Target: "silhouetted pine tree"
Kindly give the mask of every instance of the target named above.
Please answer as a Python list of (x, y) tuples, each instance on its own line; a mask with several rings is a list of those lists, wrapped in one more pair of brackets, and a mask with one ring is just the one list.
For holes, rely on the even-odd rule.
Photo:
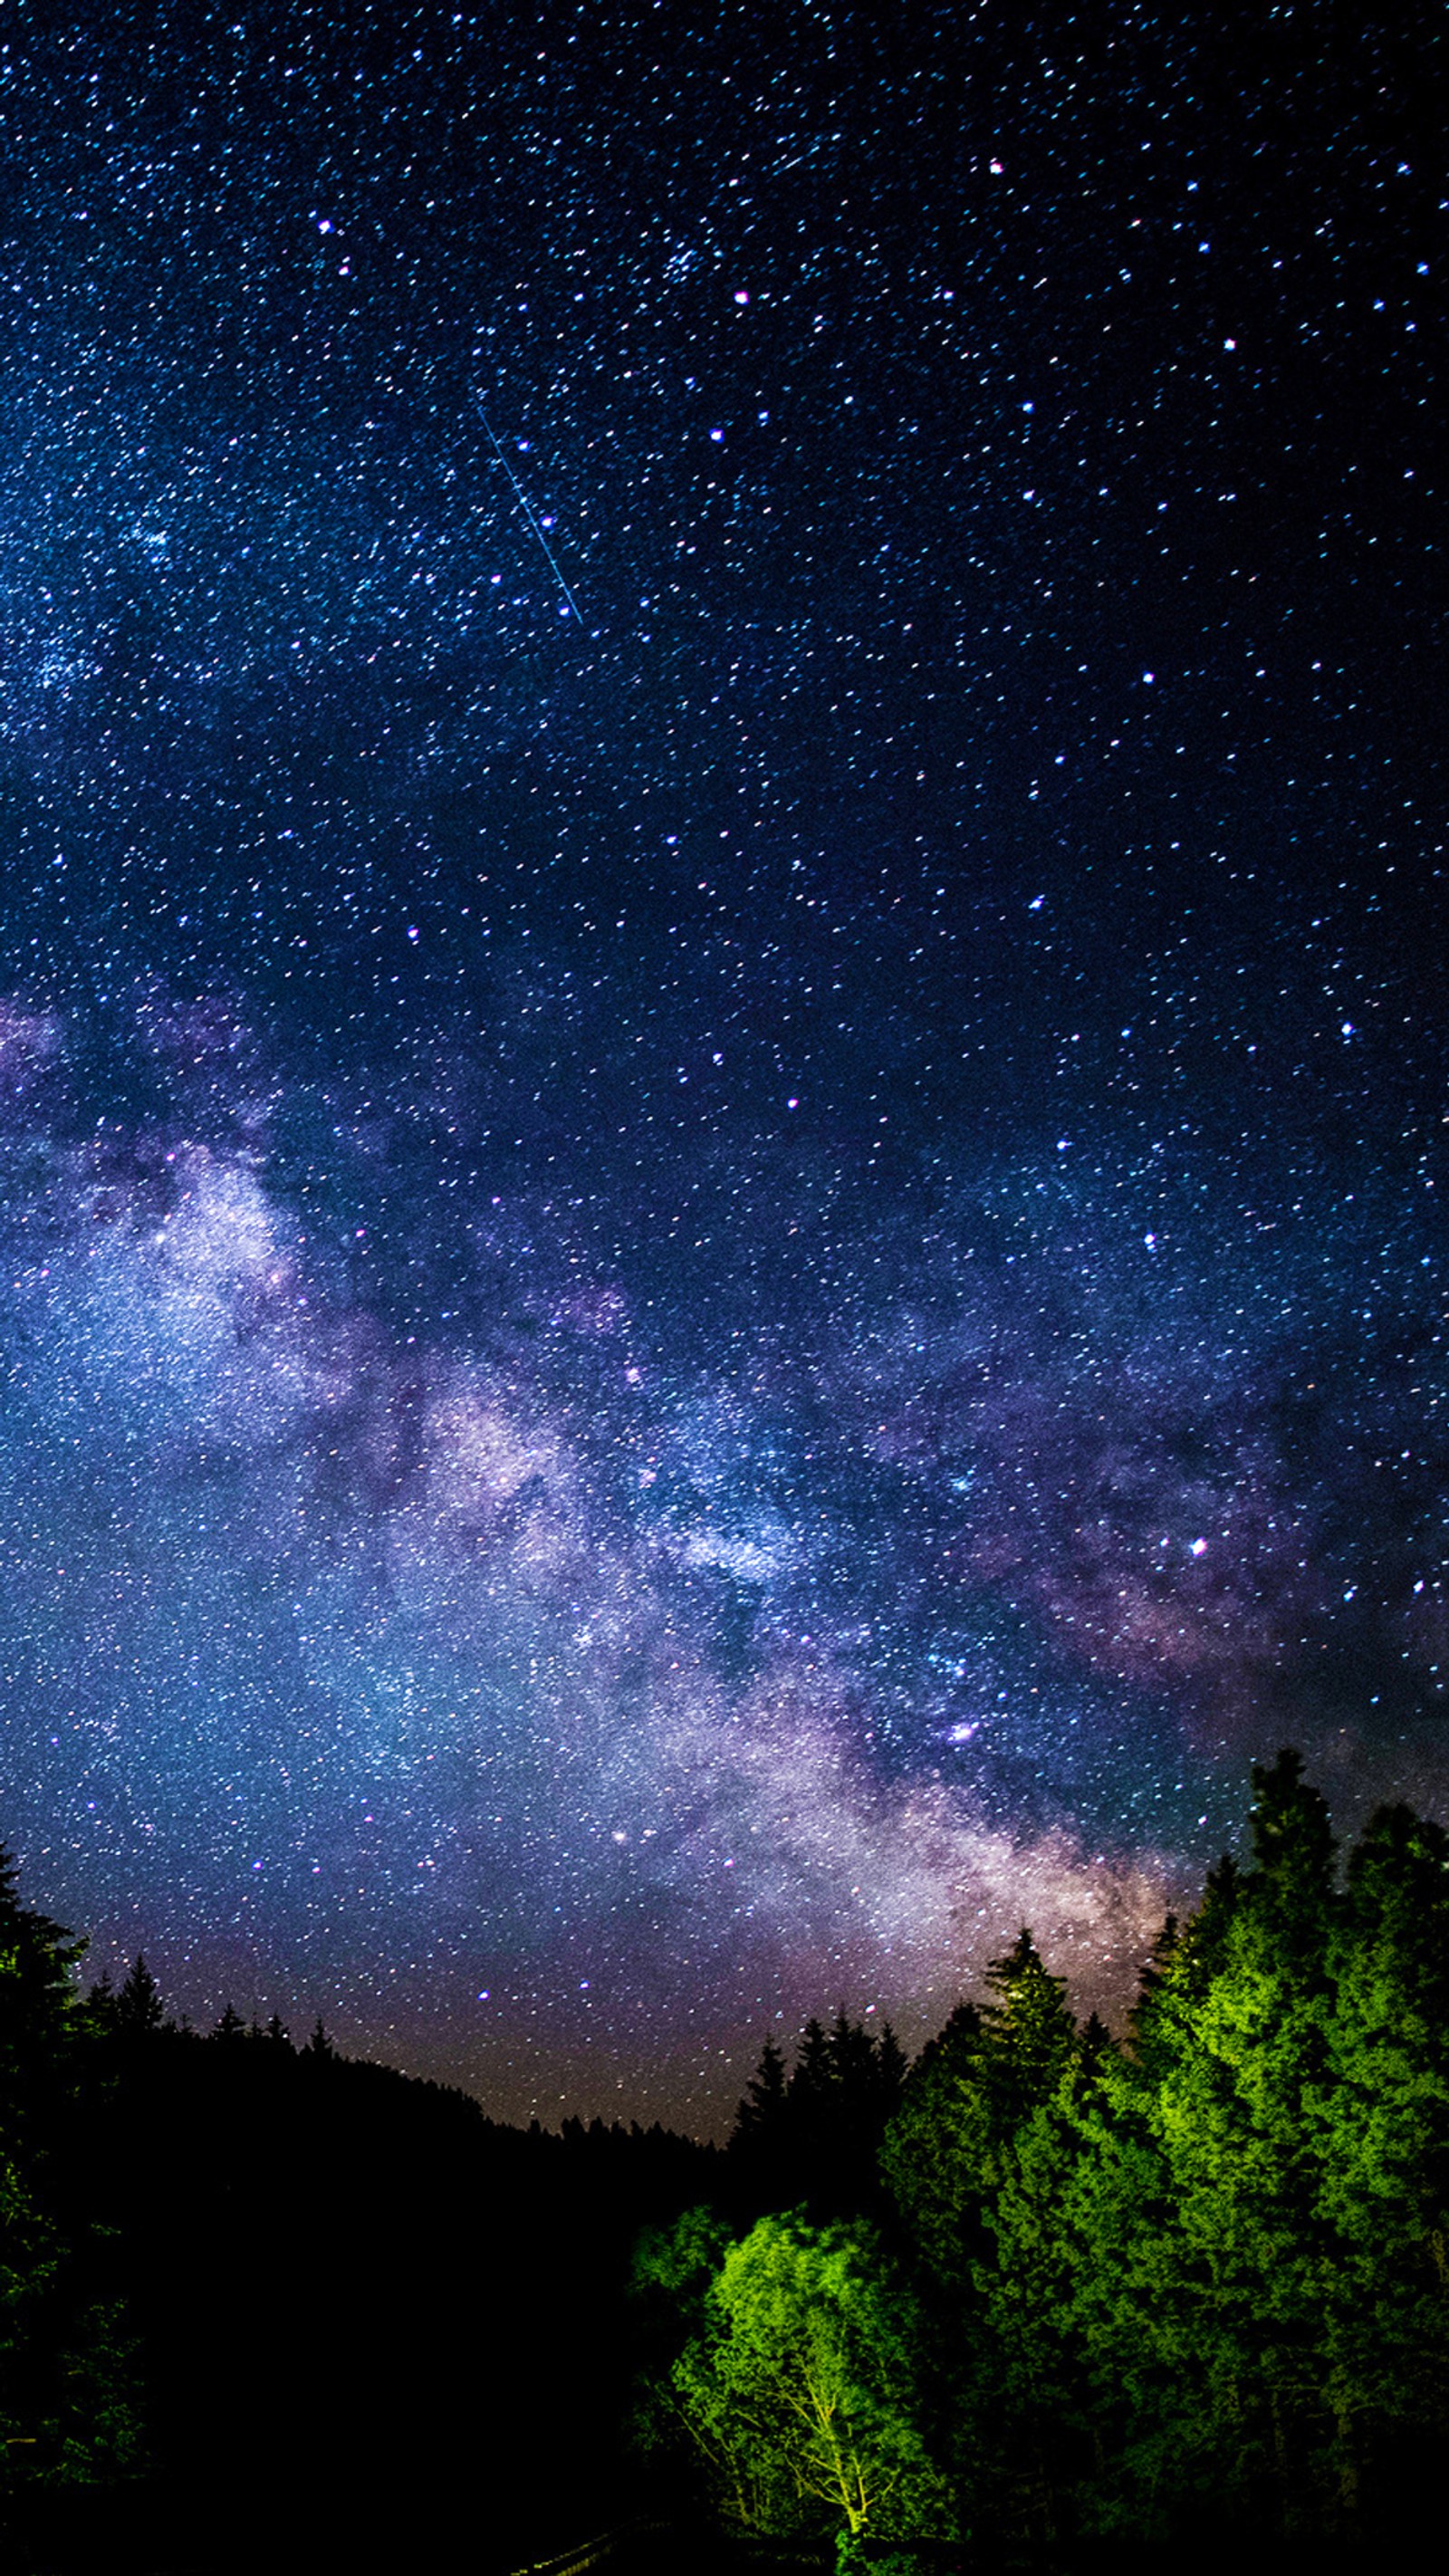
[(123, 2035), (142, 2038), (165, 2027), (166, 2016), (159, 1988), (143, 1956), (139, 1953), (115, 1998), (114, 2025)]
[(15, 2486), (96, 2483), (125, 2475), (139, 2453), (138, 2415), (127, 2340), (118, 2302), (106, 2294), (99, 2243), (79, 2190), (83, 2049), (89, 2026), (72, 1977), (85, 1945), (52, 1920), (20, 1903), (13, 1861), (0, 1851), (0, 2508)]
[(57, 2126), (73, 2101), (78, 2077), (79, 2030), (73, 1973), (87, 1945), (58, 1924), (19, 1902), (16, 1866), (8, 1853), (0, 1848), (0, 2153), (32, 2165), (52, 2150)]
[(750, 2079), (737, 2111), (735, 2136), (741, 2143), (763, 2141), (773, 2143), (778, 2137), (786, 2115), (787, 2085), (784, 2055), (773, 2035), (767, 2035), (756, 2072)]
[(828, 2032), (817, 2018), (806, 2024), (794, 2068), (786, 2075), (784, 2057), (773, 2037), (766, 2040), (758, 2069), (740, 2105), (728, 2153), (753, 2207), (778, 2210), (802, 2201), (823, 2217), (871, 2212), (878, 2198), (877, 2164), (881, 2139), (900, 2098), (907, 2060), (888, 2024), (878, 2040), (864, 2022), (853, 2023), (842, 2009)]
[(888, 2120), (898, 2107), (909, 2071), (910, 2061), (891, 2024), (887, 2021), (882, 2027), (878, 2046), (877, 2069), (878, 2090), (884, 2116)]

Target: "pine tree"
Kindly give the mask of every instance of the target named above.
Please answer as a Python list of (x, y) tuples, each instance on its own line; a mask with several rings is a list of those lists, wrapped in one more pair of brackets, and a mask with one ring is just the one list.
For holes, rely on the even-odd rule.
[[(1072, 2041), (1052, 2091), (1026, 2109), (992, 2147), (982, 2208), (983, 2250), (972, 2266), (979, 2340), (971, 2398), (983, 2428), (978, 2444), (977, 2483), (1001, 2533), (1013, 2550), (1049, 2551), (1074, 2534), (1082, 2519), (1078, 2489), (1094, 2463), (1094, 2438), (1116, 2393), (1097, 2380), (1083, 2292), (1094, 2276), (1112, 2278), (1102, 2259), (1104, 2219), (1117, 2260), (1138, 2221), (1143, 2170), (1139, 2160), (1124, 2168), (1117, 2093), (1123, 2062), (1105, 2027), (1093, 2016)], [(1042, 2083), (1057, 2052), (1043, 2051)]]
[(1206, 1875), (1203, 1897), (1195, 1913), (1185, 1925), (1170, 1913), (1144, 1970), (1129, 2021), (1130, 2054), (1141, 2075), (1149, 2081), (1174, 2060), (1195, 2009), (1205, 1995), (1224, 1958), (1228, 1934), (1241, 1892), (1241, 1872), (1226, 1853)]
[(1064, 1981), (1048, 1975), (1029, 1932), (1024, 1928), (1010, 1951), (987, 1967), (986, 1980), (992, 1999), (983, 2007), (976, 2079), (983, 2091), (993, 2135), (1007, 2137), (1028, 2113), (1050, 2098), (1077, 2049), (1076, 2023), (1065, 2001)]
[(87, 1946), (49, 1918), (22, 1905), (17, 1892), (17, 1869), (9, 1853), (0, 1847), (0, 2152), (27, 2157), (45, 2153), (53, 2141), (56, 2125), (73, 2096), (78, 2073), (77, 2050), (80, 2034), (74, 1971)]
[(891, 2024), (887, 2021), (882, 2027), (878, 2053), (878, 2079), (882, 2116), (885, 2121), (891, 2119), (898, 2109), (910, 2068), (910, 2061)]
[(96, 2242), (83, 2208), (73, 2206), (85, 2043), (92, 2025), (77, 1995), (73, 1973), (86, 1944), (19, 1900), (14, 1863), (0, 1851), (0, 2492), (18, 2474), (40, 2484), (93, 2482), (124, 2474), (136, 2458), (138, 2435), (133, 2373), (122, 2319), (116, 2304), (97, 2296), (90, 2272)]
[(977, 2075), (982, 2033), (981, 2014), (969, 1999), (955, 2009), (940, 2033), (927, 2044), (907, 2078), (898, 2107), (885, 2132), (879, 2157), (883, 2179), (924, 2275), (947, 2297), (959, 2297), (965, 2288), (974, 2195), (979, 2192), (984, 2125)]
[(1055, 2375), (1043, 2378), (1055, 2289), (1042, 2272), (1052, 2221), (1034, 2206), (1039, 2182), (1018, 2167), (1023, 2139), (1081, 2061), (1081, 2043), (1059, 1979), (1048, 1974), (1028, 1930), (986, 1969), (987, 2003), (960, 2006), (912, 2071), (882, 2147), (882, 2172), (917, 2257), (925, 2320), (925, 2389), (937, 2440), (1002, 2545), (1033, 2550), (1050, 2543), (1057, 2523), (1048, 2461), (1060, 2431)]
[(748, 2084), (746, 2094), (738, 2106), (734, 2136), (736, 2142), (775, 2141), (780, 2135), (786, 2115), (787, 2086), (784, 2055), (773, 2035), (767, 2035), (756, 2072)]
[(1024, 1929), (1011, 1949), (984, 1972), (991, 1999), (981, 2007), (960, 2005), (912, 2071), (883, 2143), (882, 2164), (888, 2187), (928, 2269), (963, 2288), (969, 2266), (982, 2252), (981, 2207), (995, 2180), (995, 2151), (1034, 2109), (1049, 2099), (1078, 2049), (1076, 2025), (1064, 1998), (1063, 1982), (1047, 1973), (1028, 1931)]
[(793, 2109), (802, 2126), (812, 2123), (815, 2112), (823, 2110), (830, 2100), (833, 2078), (833, 2069), (830, 2039), (818, 2018), (813, 2018), (805, 2025), (797, 2058), (788, 2082), (788, 2095)]
[(1430, 2454), (1449, 2433), (1449, 2267), (1445, 2232), (1449, 2201), (1449, 1837), (1398, 1805), (1377, 1811), (1350, 1857), (1347, 1890), (1333, 1951), (1334, 2005), (1328, 2028), (1329, 2076), (1313, 2103), (1323, 2219), (1333, 2230), (1335, 2251), (1324, 2302), (1324, 2386), (1333, 2428), (1332, 2459), (1343, 2517), (1350, 2527), (1360, 2511), (1364, 2482), (1383, 2484), (1384, 2462), (1401, 2449), (1407, 2428)]
[(848, 2119), (853, 2113), (869, 2117), (877, 2094), (877, 2063), (874, 2039), (863, 2023), (852, 2023), (842, 2008), (837, 2014), (827, 2042), (828, 2085), (837, 2111)]
[(1254, 1870), (1244, 1877), (1226, 1863), (1210, 1876), (1199, 1913), (1159, 1943), (1134, 2015), (1132, 2057), (1105, 2087), (1110, 2118), (1098, 2136), (1086, 2254), (1073, 2299), (1100, 2390), (1115, 2389), (1117, 2479), (1105, 2483), (1098, 2507), (1108, 2523), (1141, 2529), (1148, 2496), (1160, 2528), (1191, 2510), (1300, 2528), (1321, 2504), (1323, 2411), (1320, 2325), (1332, 2249), (1321, 2223), (1308, 2108), (1324, 2083), (1330, 1998), (1328, 1957), (1335, 1917), (1332, 1840), (1322, 1799), (1303, 1783), (1300, 1758), (1285, 1752), (1270, 1769), (1254, 1769)]
[(135, 2038), (147, 2037), (165, 2027), (165, 2014), (159, 1988), (142, 1955), (138, 1955), (115, 1998), (114, 2025), (123, 2034)]

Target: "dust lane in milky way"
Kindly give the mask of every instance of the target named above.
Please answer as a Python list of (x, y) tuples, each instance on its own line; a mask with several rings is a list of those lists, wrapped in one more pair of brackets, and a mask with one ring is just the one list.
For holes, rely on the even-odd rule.
[(1161, 1912), (1236, 1830), (1249, 1759), (1299, 1741), (1347, 1825), (1384, 1794), (1445, 1805), (1442, 835), (1432, 383), (1442, 339), (1438, 189), (1418, 128), (1428, 21), (1331, 31), (1207, 13), (920, 14), (886, 58), (855, 12), (354, 14), (147, 9), (53, 22), (0, 55), (5, 261), (0, 1072), (4, 1829), (34, 1898), (94, 1932), (99, 1965), (145, 1950), (177, 2005), (210, 2019), (228, 1997), (478, 2089), (494, 2108), (719, 2119), (767, 2029), (843, 2003), (921, 2034), (1026, 1918), (1084, 2001), (1119, 2006)]

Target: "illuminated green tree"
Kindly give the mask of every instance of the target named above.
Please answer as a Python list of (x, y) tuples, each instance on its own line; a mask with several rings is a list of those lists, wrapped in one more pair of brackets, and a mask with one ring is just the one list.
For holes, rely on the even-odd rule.
[(1076, 2025), (1064, 1999), (1062, 1981), (1048, 1974), (1027, 1929), (984, 1973), (990, 1999), (981, 2007), (964, 2003), (913, 2068), (882, 2148), (882, 2172), (925, 2266), (935, 2279), (965, 2293), (972, 2266), (985, 2250), (983, 2212), (999, 2177), (1001, 2153), (1033, 2111), (1049, 2099), (1080, 2051)]
[(1449, 1837), (1401, 1805), (1378, 1811), (1349, 1859), (1347, 1889), (1331, 1949), (1335, 2004), (1328, 2024), (1325, 2081), (1309, 2107), (1319, 2175), (1318, 2218), (1335, 2248), (1323, 2288), (1324, 2400), (1332, 2421), (1333, 2463), (1345, 2514), (1357, 2512), (1363, 2478), (1411, 2432), (1416, 2445), (1435, 2449), (1449, 2429), (1449, 1871)]
[(1332, 1840), (1321, 1798), (1303, 1783), (1297, 1756), (1255, 1773), (1254, 1872), (1215, 1872), (1197, 1916), (1160, 1942), (1139, 1999), (1128, 2056), (1104, 2055), (1090, 2084), (1057, 2104), (1023, 2142), (1017, 2181), (995, 2208), (1004, 2281), (1020, 2273), (1048, 2192), (1058, 2212), (1059, 2376), (1097, 2450), (1098, 2472), (1079, 2486), (1077, 2509), (1090, 2524), (1141, 2533), (1172, 2528), (1188, 2511), (1313, 2523), (1321, 2502), (1324, 2413), (1322, 2323), (1334, 2249), (1322, 2223), (1314, 2124), (1327, 2079), (1332, 1995), (1329, 1959), (1335, 1919)]
[[(923, 2376), (929, 2424), (962, 2492), (1015, 2538), (1033, 2545), (1049, 2539), (1055, 2527), (1052, 2465), (1062, 2457), (1057, 2375), (1043, 2367), (1055, 2310), (1023, 2247), (1005, 2252), (1011, 2229), (1001, 2215), (1002, 2192), (1016, 2186), (1021, 2140), (1070, 2074), (1082, 2066), (1084, 2045), (1058, 1979), (1049, 1974), (1026, 1930), (986, 1971), (986, 2003), (962, 2005), (913, 2069), (882, 2149), (882, 2172), (917, 2258), (924, 2313)], [(1011, 2227), (1025, 2219), (1034, 2183), (1025, 2183)]]
[[(948, 2535), (954, 2528), (950, 2497), (930, 2461), (914, 2420), (910, 2299), (886, 2269), (877, 2240), (864, 2224), (813, 2227), (794, 2214), (762, 2219), (741, 2242), (729, 2246), (697, 2307), (695, 2327), (668, 2376), (672, 2403), (705, 2468), (718, 2508), (737, 2526), (777, 2535), (834, 2532), (850, 2536)], [(700, 2240), (697, 2213), (677, 2254), (686, 2273)]]
[[(1077, 2496), (1083, 2518), (1100, 2529), (1161, 2534), (1205, 2515), (1292, 2533), (1352, 2529), (1371, 2396), (1396, 2407), (1415, 2376), (1433, 2378), (1435, 2280), (1424, 2133), (1427, 2057), (1443, 2045), (1443, 1931), (1437, 1965), (1425, 1930), (1434, 1863), (1409, 1822), (1374, 1834), (1351, 1865), (1349, 1900), (1336, 1892), (1328, 1815), (1293, 1754), (1254, 1774), (1253, 1870), (1213, 1872), (1198, 1913), (1183, 1927), (1170, 1923), (1145, 1977), (1127, 2055), (1104, 2060), (1096, 2084), (1070, 2107), (1076, 2154), (1056, 2157), (1063, 2344), (1099, 2463)], [(1402, 2315), (1391, 2329), (1393, 2257), (1386, 2202), (1397, 2212)], [(1005, 2195), (996, 2215), (1021, 2261), (1022, 2209)], [(1411, 1993), (1416, 1972), (1441, 2006), (1419, 2014), (1416, 2055)], [(1409, 1921), (1416, 1923), (1417, 1968), (1404, 1951)], [(1039, 2134), (1027, 2147), (1027, 2163), (1046, 2152)]]

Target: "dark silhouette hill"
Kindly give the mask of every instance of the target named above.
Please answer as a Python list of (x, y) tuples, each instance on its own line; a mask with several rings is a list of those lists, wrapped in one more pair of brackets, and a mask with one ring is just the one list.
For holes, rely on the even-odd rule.
[(229, 2011), (207, 2037), (167, 2024), (142, 1965), (117, 1996), (94, 1996), (73, 2186), (103, 2230), (104, 2266), (133, 2338), (149, 2473), (126, 2489), (71, 2493), (40, 2516), (52, 2544), (81, 2566), (101, 2531), (112, 2565), (219, 2572), (243, 2565), (385, 2567), (455, 2563), (502, 2570), (609, 2522), (631, 2504), (621, 2424), (629, 2390), (617, 2356), (622, 2287), (638, 2227), (708, 2195), (721, 2160), (715, 2151), (661, 2130), (566, 2122), (560, 2134), (497, 2125), (464, 2093), (336, 2054), (319, 2031), (298, 2049), (278, 2024), (250, 2029)]

